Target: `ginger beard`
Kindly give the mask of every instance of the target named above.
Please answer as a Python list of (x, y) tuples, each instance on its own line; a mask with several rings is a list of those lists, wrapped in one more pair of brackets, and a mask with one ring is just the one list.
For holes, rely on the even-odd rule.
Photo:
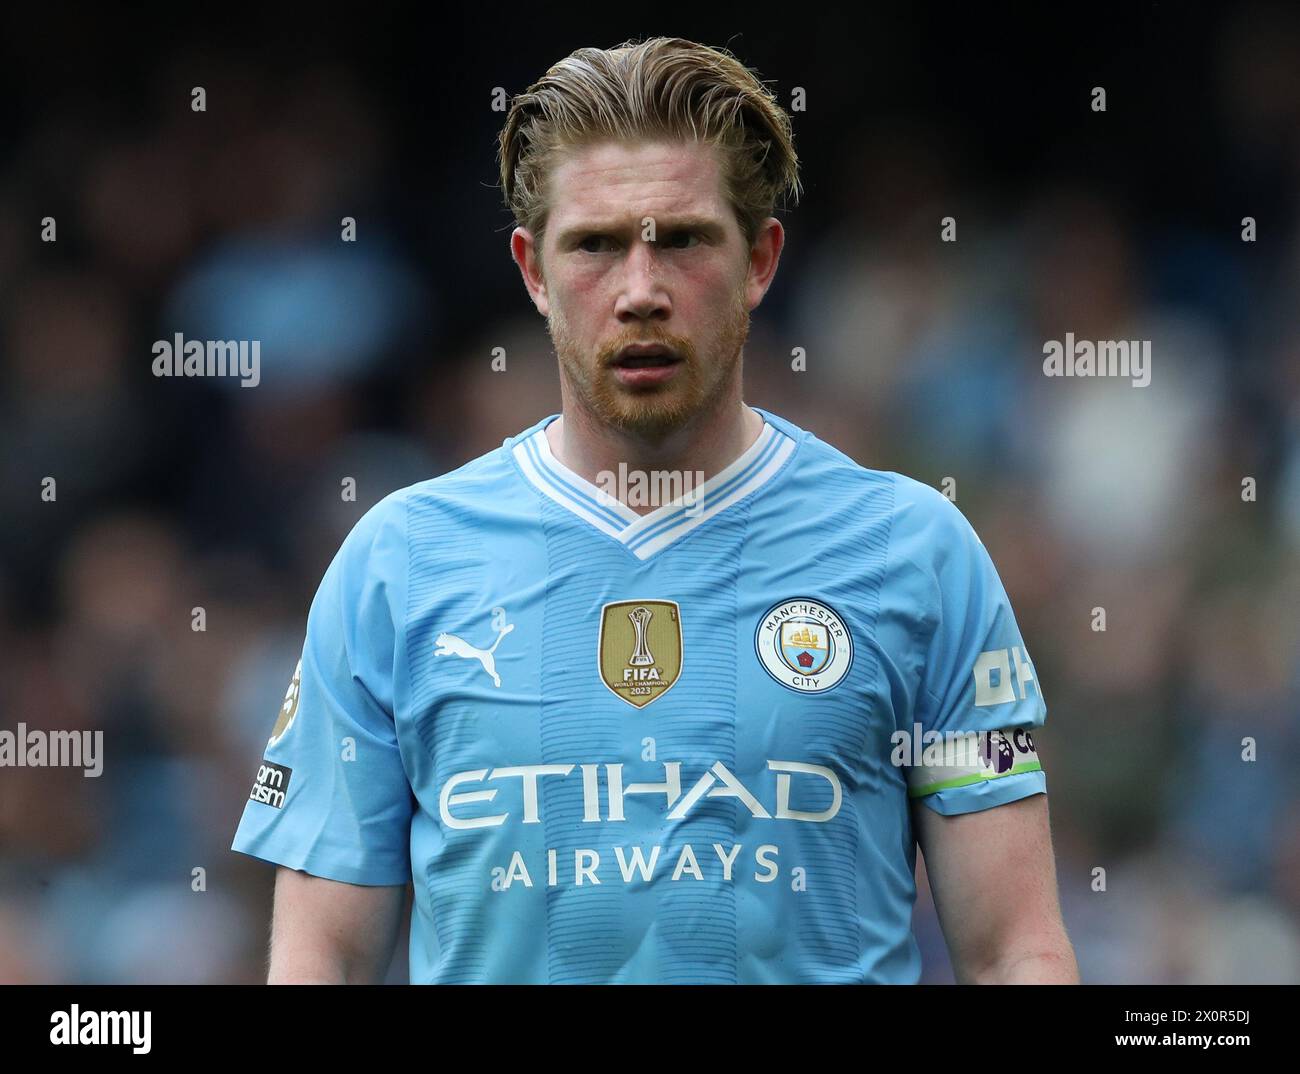
[[(558, 302), (551, 302), (548, 326), (565, 382), (577, 403), (602, 425), (633, 435), (658, 438), (680, 429), (695, 419), (718, 409), (733, 389), (749, 327), (749, 315), (744, 303), (743, 281), (704, 348), (697, 348), (692, 339), (664, 331), (655, 325), (627, 326), (599, 349), (594, 358), (571, 335)], [(614, 364), (623, 347), (636, 343), (657, 343), (669, 348), (680, 361), (675, 375), (664, 384), (630, 387), (620, 382)]]

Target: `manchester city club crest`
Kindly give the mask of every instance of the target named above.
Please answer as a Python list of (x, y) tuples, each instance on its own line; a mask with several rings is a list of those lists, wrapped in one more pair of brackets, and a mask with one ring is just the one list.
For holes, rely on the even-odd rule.
[(675, 602), (662, 600), (610, 602), (602, 607), (598, 649), (598, 668), (602, 681), (618, 697), (637, 708), (643, 708), (673, 686), (681, 674), (683, 652), (679, 607)]
[(759, 661), (770, 675), (784, 686), (803, 693), (821, 693), (834, 687), (846, 676), (852, 665), (853, 655), (852, 635), (842, 618), (825, 603), (806, 598), (792, 598), (772, 606), (761, 619), (755, 632), (755, 648)]

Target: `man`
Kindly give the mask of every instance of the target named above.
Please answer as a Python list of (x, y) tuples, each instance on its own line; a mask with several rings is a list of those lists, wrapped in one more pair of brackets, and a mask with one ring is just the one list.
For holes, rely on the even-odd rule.
[[(514, 101), (500, 142), (503, 191), (517, 222), (510, 244), (532, 301), (547, 320), (560, 363), (563, 409), (455, 472), (392, 494), (363, 516), (328, 570), (309, 614), (305, 647), (233, 847), (278, 863), (270, 981), (378, 981), (391, 957), (407, 882), (415, 884), (409, 965), (413, 982), (916, 982), (921, 964), (911, 929), (916, 841), (920, 841), (959, 981), (1075, 982), (1078, 975), (1058, 910), (1043, 776), (1029, 730), (1044, 723), (1046, 708), (1006, 595), (985, 549), (961, 513), (937, 491), (899, 474), (867, 470), (787, 421), (742, 403), (741, 354), (749, 319), (773, 280), (784, 240), (774, 202), (799, 190), (789, 119), (762, 85), (730, 55), (679, 39), (656, 39), (607, 51), (581, 48)], [(665, 486), (679, 495), (655, 506), (633, 491)]]

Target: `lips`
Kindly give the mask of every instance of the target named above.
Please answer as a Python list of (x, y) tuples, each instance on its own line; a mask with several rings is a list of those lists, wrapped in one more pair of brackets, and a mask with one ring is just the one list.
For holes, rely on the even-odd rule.
[(629, 369), (656, 368), (671, 365), (681, 361), (666, 347), (659, 344), (633, 344), (622, 349), (612, 363), (618, 368)]
[(657, 390), (668, 384), (677, 376), (682, 360), (669, 348), (661, 344), (644, 343), (630, 345), (621, 349), (612, 363), (615, 378), (628, 390)]

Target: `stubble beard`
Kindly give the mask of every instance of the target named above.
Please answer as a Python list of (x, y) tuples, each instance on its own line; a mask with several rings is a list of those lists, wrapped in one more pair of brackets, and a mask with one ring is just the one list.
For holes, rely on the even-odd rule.
[[(734, 388), (749, 327), (749, 315), (740, 290), (732, 300), (720, 332), (706, 354), (701, 357), (691, 339), (652, 326), (630, 327), (601, 348), (593, 360), (572, 337), (561, 311), (553, 304), (547, 323), (566, 385), (577, 404), (598, 424), (638, 438), (658, 440), (720, 409)], [(631, 389), (620, 384), (611, 363), (622, 348), (633, 342), (654, 342), (668, 347), (682, 359), (675, 375), (667, 384)]]

